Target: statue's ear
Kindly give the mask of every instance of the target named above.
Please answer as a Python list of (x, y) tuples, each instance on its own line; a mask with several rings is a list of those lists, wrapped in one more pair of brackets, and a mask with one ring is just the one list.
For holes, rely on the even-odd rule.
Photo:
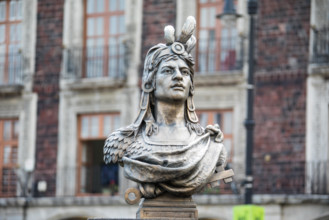
[(143, 80), (142, 86), (142, 90), (147, 93), (151, 93), (155, 88), (155, 82), (154, 77), (155, 71), (151, 70), (150, 73), (149, 73), (147, 78)]

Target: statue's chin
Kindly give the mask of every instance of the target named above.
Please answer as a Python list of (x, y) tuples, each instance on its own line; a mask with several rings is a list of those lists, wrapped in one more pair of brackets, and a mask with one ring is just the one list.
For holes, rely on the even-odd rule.
[(155, 98), (159, 101), (170, 103), (183, 103), (187, 100), (187, 96), (185, 94), (181, 94), (177, 93), (175, 94), (173, 94), (169, 96), (163, 97), (157, 97)]
[(187, 99), (188, 98), (184, 96), (184, 97), (179, 96), (176, 96), (172, 97), (172, 100), (175, 102), (182, 102), (182, 103), (186, 101)]

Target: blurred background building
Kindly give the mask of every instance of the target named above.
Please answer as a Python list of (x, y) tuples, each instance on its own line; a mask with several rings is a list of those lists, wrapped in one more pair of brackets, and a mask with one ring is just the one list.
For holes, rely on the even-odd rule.
[[(113, 130), (131, 123), (136, 116), (139, 103), (141, 77), (145, 55), (151, 46), (163, 42), (163, 28), (168, 24), (174, 25), (178, 34), (187, 16), (192, 15), (197, 19), (197, 46), (194, 51), (196, 64), (195, 83), (196, 90), (195, 101), (201, 125), (219, 123), (225, 135), (225, 145), (229, 153), (229, 166), (235, 170), (235, 181), (229, 185), (221, 185), (219, 189), (206, 189), (194, 198), (198, 205), (200, 219), (232, 219), (232, 207), (243, 203), (245, 171), (245, 133), (247, 74), (249, 19), (246, 0), (234, 0), (237, 12), (242, 15), (235, 24), (225, 27), (215, 15), (222, 13), (224, 0), (21, 0), (0, 0), (0, 219), (13, 220), (78, 220), (93, 216), (104, 217), (134, 217), (138, 207), (126, 205), (123, 199), (125, 190), (135, 184), (126, 180), (121, 169), (116, 165), (104, 166), (102, 149), (105, 138)], [(329, 219), (329, 213), (329, 0), (323, 0), (261, 0), (256, 18), (255, 90), (254, 113), (255, 122), (253, 164), (254, 176), (254, 203), (265, 207), (265, 219), (274, 220), (299, 219)]]

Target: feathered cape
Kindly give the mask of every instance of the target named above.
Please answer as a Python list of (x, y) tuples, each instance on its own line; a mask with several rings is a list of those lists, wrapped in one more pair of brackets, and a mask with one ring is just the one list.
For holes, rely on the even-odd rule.
[(106, 163), (118, 161), (124, 163), (124, 173), (127, 178), (142, 184), (150, 184), (154, 187), (154, 191), (159, 190), (182, 196), (189, 196), (201, 190), (208, 182), (215, 170), (217, 164), (224, 162), (222, 160), (226, 155), (225, 149), (221, 143), (215, 142), (213, 137), (206, 133), (200, 136), (194, 135), (191, 141), (186, 145), (168, 145), (158, 144), (150, 142), (144, 132), (140, 132), (135, 138), (131, 132), (122, 132), (118, 131), (111, 134), (108, 138), (104, 147), (104, 159)]

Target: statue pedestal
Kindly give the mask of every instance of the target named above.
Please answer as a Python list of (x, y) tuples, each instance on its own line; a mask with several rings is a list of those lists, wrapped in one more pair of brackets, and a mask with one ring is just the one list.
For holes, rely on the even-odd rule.
[(153, 199), (146, 199), (142, 201), (136, 214), (136, 219), (198, 219), (198, 212), (195, 204), (191, 197), (177, 197), (166, 194)]

